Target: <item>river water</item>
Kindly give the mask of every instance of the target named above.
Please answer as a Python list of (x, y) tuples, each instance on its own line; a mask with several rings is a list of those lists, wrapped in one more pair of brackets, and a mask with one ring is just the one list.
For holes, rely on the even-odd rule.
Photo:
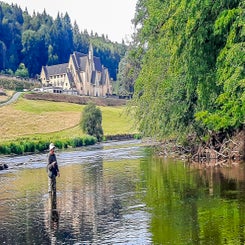
[(58, 151), (57, 154), (61, 175), (57, 180), (57, 194), (52, 196), (47, 193), (48, 187), (46, 169), (45, 171), (47, 154), (43, 154), (15, 157), (0, 157), (0, 162), (6, 162), (9, 166), (9, 170), (0, 172), (0, 244), (126, 244), (169, 244), (173, 245), (212, 244), (245, 244), (245, 169), (240, 165), (221, 169), (203, 168), (199, 169), (178, 160), (156, 157), (150, 148), (142, 145), (140, 141), (133, 141), (114, 142), (67, 151)]

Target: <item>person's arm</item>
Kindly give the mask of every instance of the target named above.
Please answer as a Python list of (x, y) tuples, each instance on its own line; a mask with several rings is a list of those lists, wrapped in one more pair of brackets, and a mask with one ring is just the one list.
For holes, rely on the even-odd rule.
[[(60, 177), (60, 173), (57, 161), (56, 161), (57, 175), (59, 177)], [(55, 158), (56, 160), (56, 155)]]
[(56, 168), (58, 178), (59, 176), (60, 178), (60, 174), (58, 164), (56, 159), (56, 155), (54, 153), (53, 158), (52, 166), (55, 168)]

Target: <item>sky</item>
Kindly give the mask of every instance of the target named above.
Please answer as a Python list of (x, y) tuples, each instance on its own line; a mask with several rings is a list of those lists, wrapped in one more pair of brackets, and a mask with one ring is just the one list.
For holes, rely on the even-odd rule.
[(37, 12), (42, 13), (45, 8), (47, 14), (51, 15), (55, 19), (57, 16), (58, 12), (65, 14), (66, 11), (71, 19), (72, 26), (75, 20), (79, 27), (80, 31), (84, 31), (86, 29), (90, 35), (91, 30), (95, 33), (97, 32), (100, 37), (102, 34), (107, 35), (110, 40), (116, 42), (121, 43), (122, 39), (126, 41), (131, 41), (130, 37), (134, 30), (131, 21), (134, 17), (136, 4), (137, 0), (2, 0), (5, 2), (10, 4), (14, 3), (21, 7), (23, 11), (27, 7), (28, 12), (31, 16), (34, 10)]

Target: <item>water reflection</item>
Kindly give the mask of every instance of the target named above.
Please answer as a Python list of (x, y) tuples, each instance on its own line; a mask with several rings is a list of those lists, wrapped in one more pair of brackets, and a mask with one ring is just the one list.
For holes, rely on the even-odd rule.
[(50, 213), (49, 222), (50, 234), (50, 238), (51, 244), (56, 244), (57, 242), (57, 233), (59, 226), (59, 213), (57, 207), (57, 196), (56, 191), (49, 193), (49, 203)]
[(192, 166), (181, 164), (175, 161), (153, 158), (151, 157), (141, 162), (141, 167), (144, 174), (142, 183), (147, 187), (146, 195), (143, 200), (151, 210), (151, 230), (153, 235), (152, 239), (154, 244), (216, 244), (244, 244), (244, 237), (245, 231), (244, 226), (245, 222), (244, 215), (244, 196), (245, 192), (244, 185), (244, 170), (243, 166), (237, 166), (231, 169), (215, 169), (211, 168), (205, 169), (198, 169)]
[(31, 168), (29, 164), (17, 170), (0, 173), (0, 244), (174, 244), (178, 245), (189, 244), (213, 244), (217, 245), (230, 244), (244, 244), (245, 240), (245, 174), (243, 166), (237, 166), (231, 169), (199, 169), (179, 161), (154, 157), (147, 147), (118, 145), (103, 148), (103, 147), (74, 152), (59, 152), (61, 177), (57, 179), (57, 192), (50, 196), (47, 192), (46, 156), (43, 156), (44, 162)]

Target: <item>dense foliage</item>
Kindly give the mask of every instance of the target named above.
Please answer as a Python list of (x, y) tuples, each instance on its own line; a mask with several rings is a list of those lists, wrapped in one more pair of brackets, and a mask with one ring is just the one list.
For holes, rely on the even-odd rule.
[[(11, 154), (15, 154), (19, 155), (27, 153), (34, 153), (47, 151), (50, 143), (50, 139), (40, 140), (32, 140), (29, 139), (25, 140), (19, 140), (12, 142), (2, 142), (0, 145), (0, 154), (4, 154), (7, 155)], [(69, 139), (65, 139), (55, 140), (54, 143), (59, 149), (66, 149), (69, 147), (74, 147), (72, 148), (84, 146), (96, 144), (97, 140), (95, 137), (87, 135), (82, 136), (84, 137), (78, 137)]]
[(124, 67), (130, 67), (128, 81), (132, 74), (136, 74), (137, 78), (134, 88), (133, 106), (136, 111), (136, 117), (139, 123), (141, 131), (147, 136), (154, 136), (162, 138), (181, 137), (194, 132), (199, 136), (207, 135), (208, 132), (230, 132), (242, 128), (245, 121), (245, 2), (241, 0), (221, 0), (217, 1), (205, 0), (200, 1), (192, 0), (138, 0), (134, 22), (137, 30), (133, 46), (124, 59), (130, 60)]
[(102, 113), (100, 109), (101, 108), (95, 107), (97, 106), (93, 103), (91, 102), (86, 105), (83, 110), (80, 124), (83, 131), (85, 133), (92, 136), (96, 137), (99, 140), (97, 141), (101, 141), (103, 137), (102, 120)]
[(111, 76), (115, 81), (119, 62), (121, 58), (126, 52), (126, 46), (122, 39), (122, 44), (112, 42), (102, 34), (101, 38), (97, 33), (88, 34), (87, 30), (80, 31), (76, 22), (72, 25), (68, 13), (62, 14), (58, 13), (55, 20), (44, 11), (40, 14), (34, 12), (31, 16), (26, 10), (24, 11), (16, 5), (10, 5), (0, 1), (0, 71), (11, 74), (16, 71), (21, 63), (25, 65), (30, 77), (34, 77), (39, 74), (43, 65), (50, 65), (68, 62), (68, 58), (73, 51), (78, 51), (83, 53), (87, 53), (89, 48), (89, 44), (92, 43), (94, 48), (94, 55), (100, 57), (103, 65), (108, 68)]

